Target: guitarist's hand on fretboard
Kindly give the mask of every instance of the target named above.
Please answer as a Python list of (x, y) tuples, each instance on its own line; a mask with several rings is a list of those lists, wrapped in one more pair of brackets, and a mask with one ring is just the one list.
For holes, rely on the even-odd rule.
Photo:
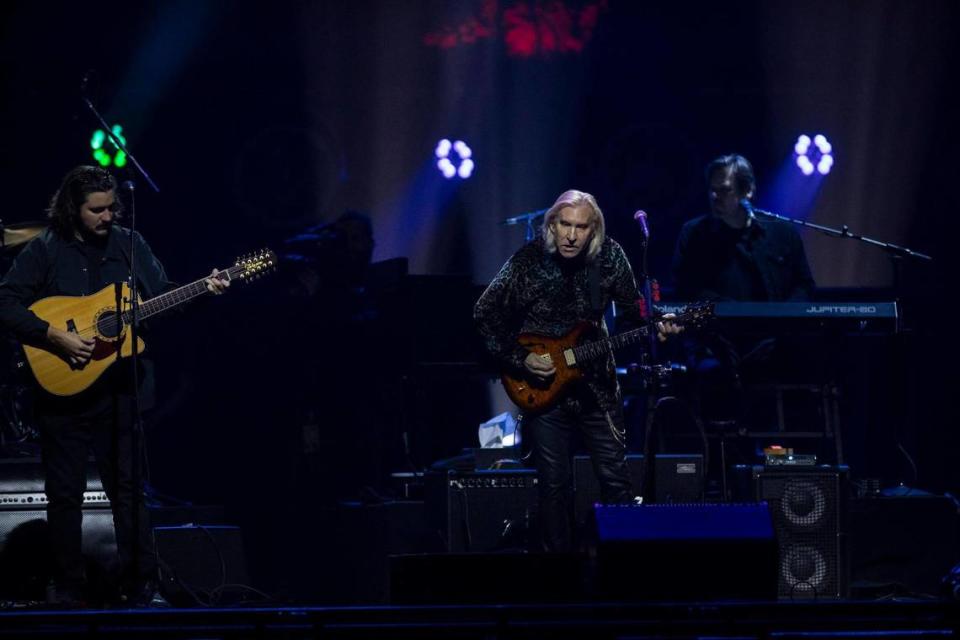
[(672, 313), (667, 313), (662, 316), (661, 321), (656, 323), (657, 334), (657, 338), (660, 342), (664, 342), (672, 335), (676, 335), (683, 331), (683, 327), (670, 321), (677, 316)]
[(216, 295), (224, 294), (230, 285), (230, 280), (219, 276), (221, 272), (214, 268), (211, 272), (210, 277), (205, 280), (207, 290)]
[(542, 355), (530, 352), (524, 361), (524, 365), (528, 372), (540, 379), (545, 379), (553, 375), (556, 371), (549, 354)]

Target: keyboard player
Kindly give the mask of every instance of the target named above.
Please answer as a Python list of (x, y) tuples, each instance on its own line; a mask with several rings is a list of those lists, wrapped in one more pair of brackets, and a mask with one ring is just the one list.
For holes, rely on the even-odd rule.
[[(815, 286), (802, 241), (794, 226), (779, 220), (755, 217), (742, 202), (754, 199), (757, 187), (752, 165), (744, 156), (733, 154), (717, 158), (706, 166), (710, 212), (686, 222), (681, 230), (674, 255), (673, 272), (678, 300), (692, 301), (803, 301), (811, 298)], [(695, 371), (702, 418), (707, 422), (736, 422), (742, 417), (744, 400), (742, 396), (741, 376), (759, 371), (771, 376), (785, 355), (783, 347), (770, 338), (724, 335), (713, 332), (684, 338), (684, 356), (690, 370)]]

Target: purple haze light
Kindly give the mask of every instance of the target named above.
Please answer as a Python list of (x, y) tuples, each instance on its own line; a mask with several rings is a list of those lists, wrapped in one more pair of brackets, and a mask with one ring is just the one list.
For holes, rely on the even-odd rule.
[(833, 164), (832, 156), (828, 155), (823, 155), (817, 164), (817, 169), (820, 174), (824, 175), (828, 174)]
[(817, 134), (811, 139), (808, 135), (802, 134), (797, 138), (794, 148), (797, 165), (804, 175), (811, 176), (815, 171), (824, 176), (829, 173), (833, 165), (834, 161), (832, 154), (832, 145), (823, 134)]
[(457, 171), (453, 165), (448, 158), (445, 157), (440, 159), (437, 163), (438, 168), (441, 171), (445, 178), (450, 179), (456, 175)]
[(808, 156), (804, 155), (797, 156), (796, 163), (800, 169), (803, 174), (808, 176), (813, 174), (815, 168)]
[(447, 180), (459, 176), (462, 180), (470, 177), (475, 167), (475, 163), (472, 159), (472, 151), (468, 145), (460, 139), (452, 142), (446, 138), (439, 141), (435, 149), (435, 155), (438, 159), (437, 166)]

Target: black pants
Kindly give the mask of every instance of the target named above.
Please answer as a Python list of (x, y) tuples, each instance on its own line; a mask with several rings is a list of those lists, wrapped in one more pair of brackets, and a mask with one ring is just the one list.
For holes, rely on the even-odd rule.
[(622, 411), (604, 412), (592, 402), (582, 403), (562, 403), (553, 409), (528, 421), (534, 441), (539, 491), (539, 515), (543, 536), (544, 550), (552, 552), (573, 551), (573, 505), (572, 442), (575, 431), (579, 431), (589, 452), (593, 467), (599, 481), (602, 501), (607, 504), (631, 502), (634, 495), (626, 462)]
[(81, 553), (83, 492), (86, 488), (86, 472), (88, 455), (93, 451), (105, 491), (111, 503), (120, 564), (122, 585), (129, 588), (152, 576), (157, 571), (152, 537), (145, 504), (139, 500), (139, 547), (137, 575), (133, 574), (134, 486), (132, 466), (132, 401), (129, 396), (108, 394), (84, 395), (66, 400), (50, 398), (38, 403), (37, 415), (40, 426), (42, 454), (46, 474), (45, 489), (48, 498), (47, 517), (56, 564), (55, 580), (69, 589), (82, 589), (85, 580), (84, 561)]

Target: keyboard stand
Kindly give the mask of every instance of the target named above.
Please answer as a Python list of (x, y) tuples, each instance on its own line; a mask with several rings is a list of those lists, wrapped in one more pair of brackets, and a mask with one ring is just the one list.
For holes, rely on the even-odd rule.
[[(748, 385), (744, 391), (749, 396), (773, 394), (776, 410), (776, 431), (749, 431), (744, 435), (754, 438), (820, 439), (824, 438), (832, 440), (835, 459), (827, 462), (840, 465), (844, 464), (842, 440), (840, 429), (839, 406), (840, 391), (838, 385), (831, 383), (817, 384), (770, 383)], [(787, 395), (801, 393), (819, 396), (820, 410), (822, 421), (822, 429), (792, 431), (788, 429), (786, 422), (785, 399)]]

